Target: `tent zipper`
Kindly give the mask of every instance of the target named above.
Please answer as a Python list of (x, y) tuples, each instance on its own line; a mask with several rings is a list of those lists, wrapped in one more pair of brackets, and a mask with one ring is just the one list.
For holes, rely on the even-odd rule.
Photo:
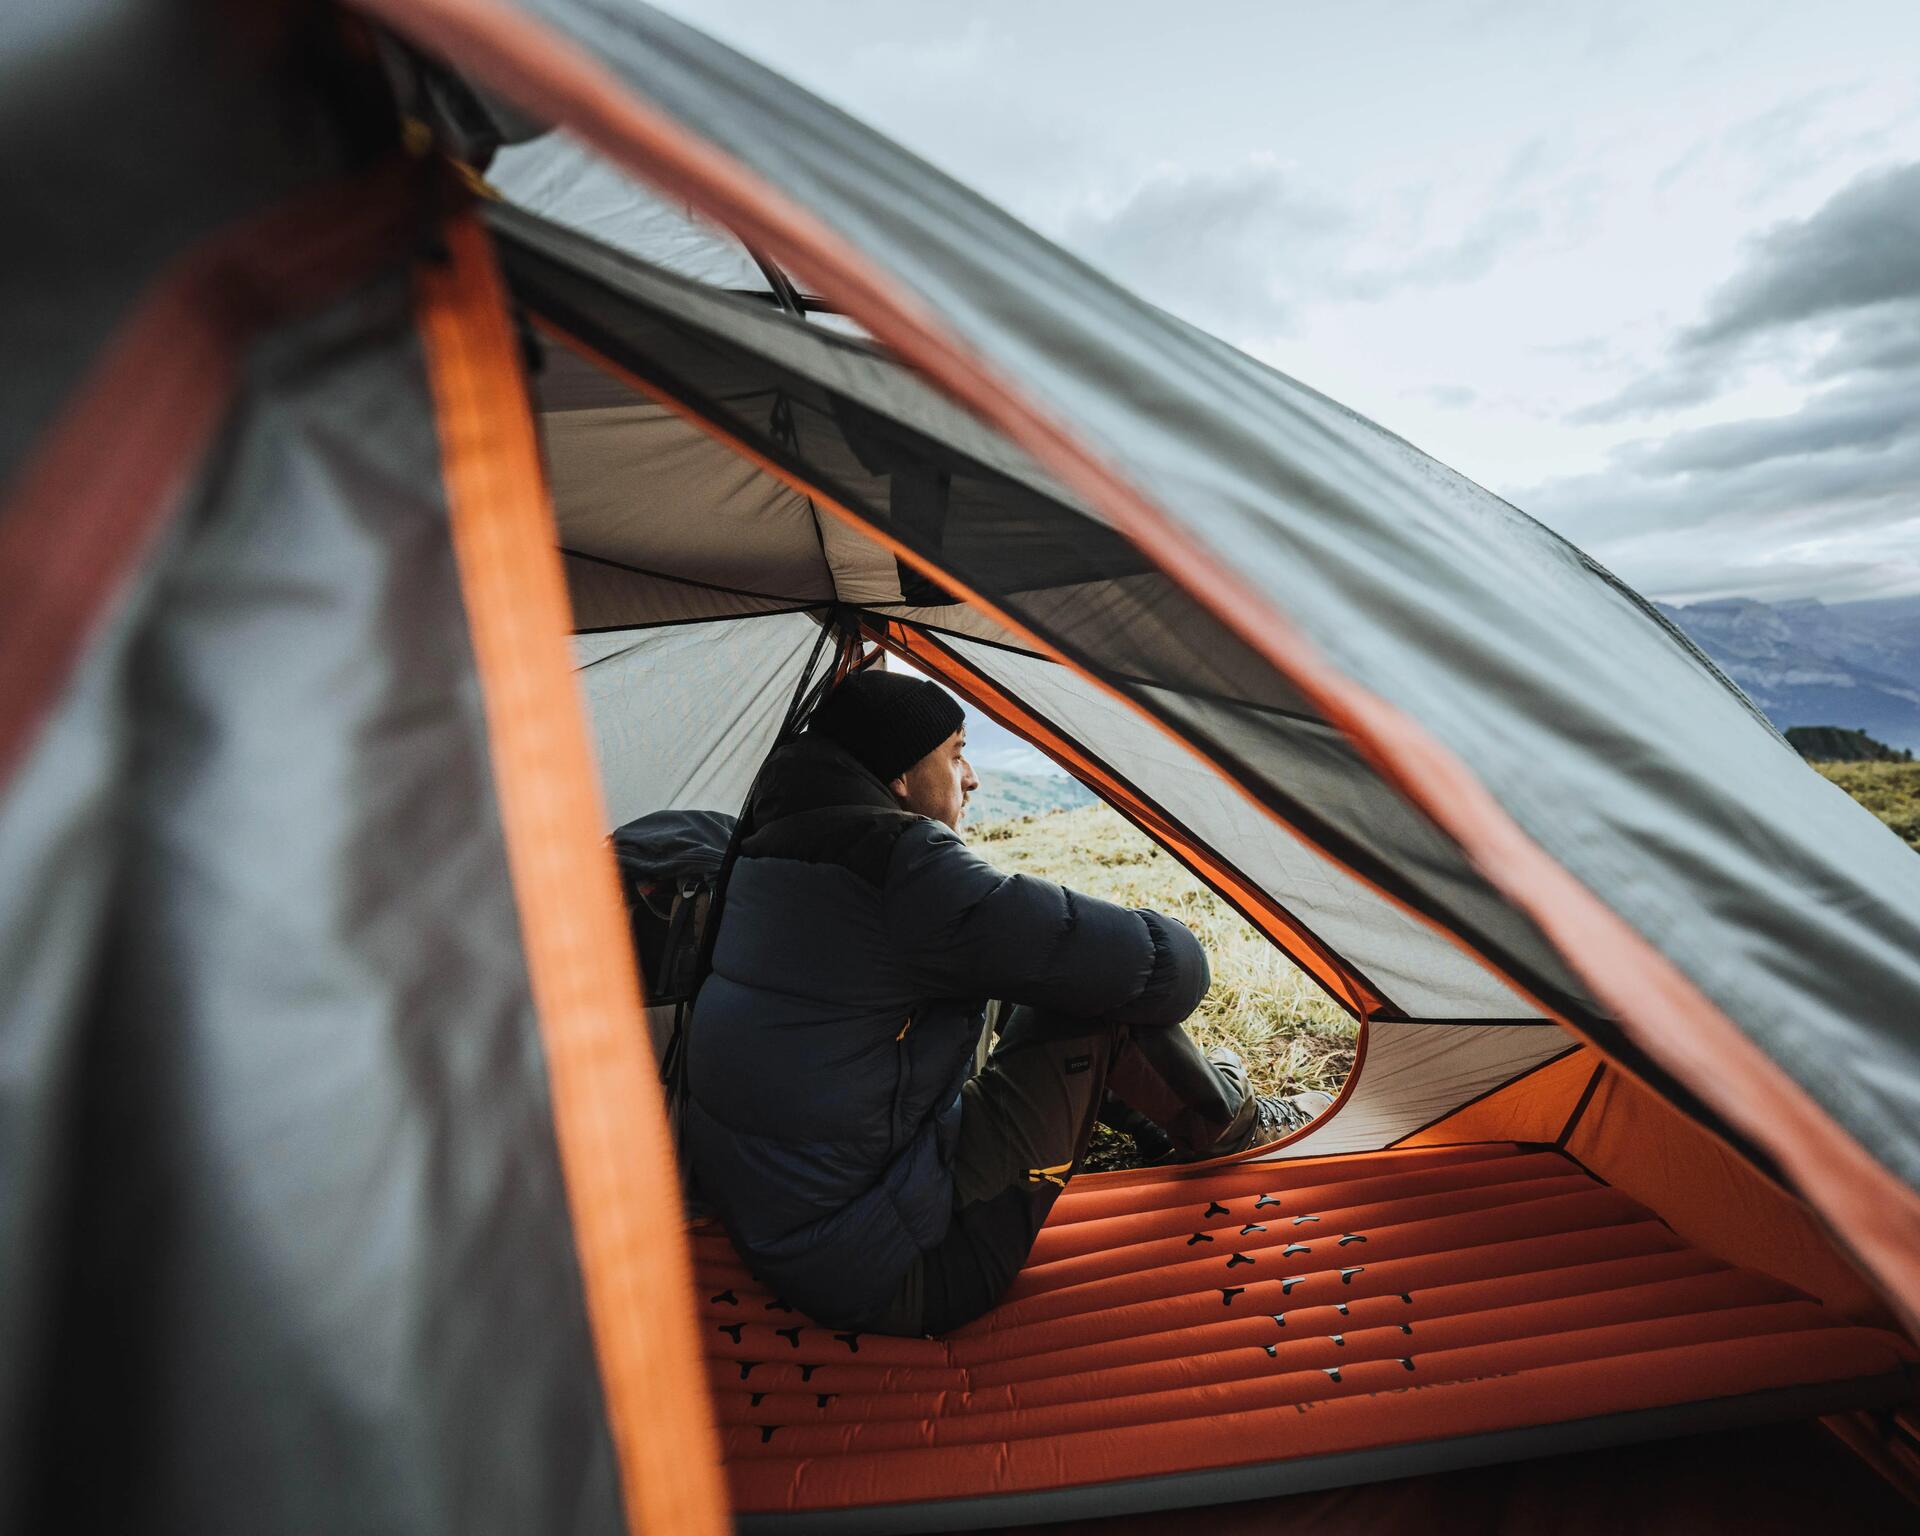
[(915, 1019), (915, 1013), (909, 1010), (900, 1029), (894, 1038), (896, 1047), (896, 1084), (891, 1112), (890, 1137), (891, 1145), (897, 1150), (905, 1133), (903, 1118), (909, 1072), (909, 1057), (905, 1039)]

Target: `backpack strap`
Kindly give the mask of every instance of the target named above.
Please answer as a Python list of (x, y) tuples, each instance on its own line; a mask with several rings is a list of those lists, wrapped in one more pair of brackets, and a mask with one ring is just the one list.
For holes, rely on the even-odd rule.
[[(685, 1000), (676, 1005), (672, 1030), (660, 1069), (673, 1117), (676, 1153), (684, 1170), (684, 1111), (687, 1095), (688, 1024), (700, 990), (711, 970), (727, 885), (748, 828), (751, 807), (772, 754), (793, 740), (822, 697), (858, 656), (860, 647), (858, 618), (848, 611), (836, 609), (824, 619), (773, 745), (755, 772), (719, 869), (706, 896), (704, 909), (697, 917), (699, 941)], [(830, 639), (834, 641), (834, 664), (815, 677), (821, 654)], [(682, 904), (677, 897), (671, 921), (679, 920)]]

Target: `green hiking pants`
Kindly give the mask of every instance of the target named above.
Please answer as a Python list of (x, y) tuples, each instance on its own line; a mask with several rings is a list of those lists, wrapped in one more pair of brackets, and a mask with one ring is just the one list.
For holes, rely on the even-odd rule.
[(961, 1123), (953, 1164), (957, 1203), (947, 1237), (917, 1259), (872, 1331), (908, 1335), (939, 1334), (971, 1320), (993, 1307), (1019, 1272), (1052, 1205), (1084, 1157), (1106, 1091), (1168, 1130), (1183, 1151), (1203, 1152), (1234, 1119), (1239, 1099), (1178, 1026), (1136, 1031), (1108, 1022), (1023, 1006), (1015, 1008), (985, 1066), (963, 1085)]

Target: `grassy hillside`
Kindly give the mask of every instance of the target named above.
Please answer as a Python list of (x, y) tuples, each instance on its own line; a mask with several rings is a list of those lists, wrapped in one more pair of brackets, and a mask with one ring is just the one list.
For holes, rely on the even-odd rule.
[(968, 833), (981, 855), (1002, 869), (1036, 874), (1125, 905), (1152, 907), (1186, 922), (1209, 950), (1214, 983), (1189, 1027), (1202, 1043), (1229, 1042), (1245, 1056), (1260, 1092), (1289, 1093), (1314, 1087), (1337, 1093), (1352, 1063), (1356, 1023), (1271, 944), (1222, 901), (1104, 804), (982, 826)]
[(1920, 762), (1857, 761), (1853, 762), (1814, 762), (1812, 766), (1875, 814), (1915, 850), (1920, 852)]
[(1818, 762), (1862, 762), (1867, 761), (1910, 762), (1914, 759), (1911, 750), (1890, 748), (1864, 732), (1833, 726), (1797, 726), (1786, 729), (1784, 736), (1802, 758)]

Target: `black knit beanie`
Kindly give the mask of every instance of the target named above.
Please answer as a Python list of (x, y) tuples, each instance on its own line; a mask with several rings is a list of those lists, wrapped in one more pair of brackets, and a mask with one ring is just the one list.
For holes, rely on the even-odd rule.
[(834, 741), (884, 783), (895, 779), (963, 727), (965, 717), (961, 705), (931, 681), (869, 669), (847, 678), (816, 708), (807, 728)]

